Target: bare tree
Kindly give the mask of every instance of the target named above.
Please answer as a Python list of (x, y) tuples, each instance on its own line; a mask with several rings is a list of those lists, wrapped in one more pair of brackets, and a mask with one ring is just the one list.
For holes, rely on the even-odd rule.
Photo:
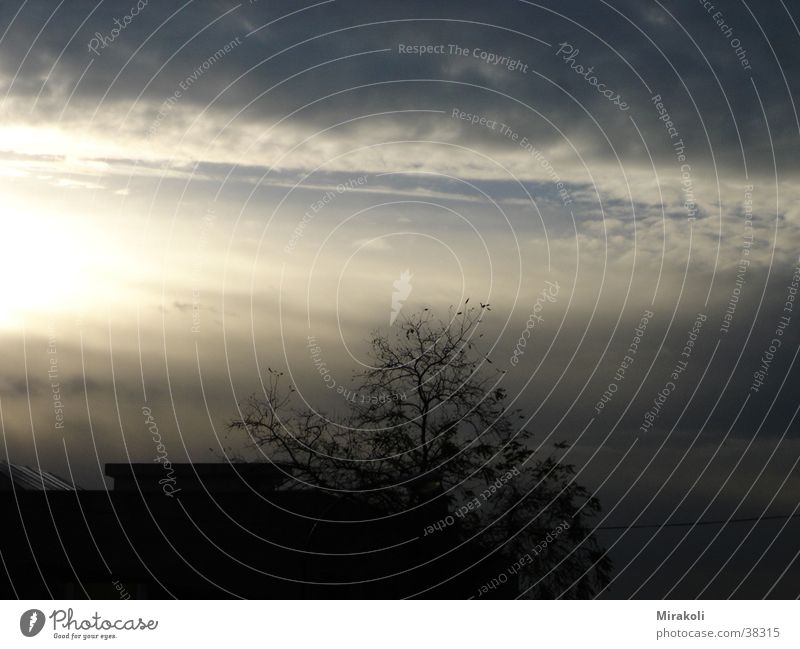
[[(456, 524), (460, 536), (527, 567), (520, 582), (533, 597), (590, 596), (607, 582), (610, 565), (587, 525), (601, 507), (575, 479), (574, 466), (534, 452), (533, 434), (519, 425), (526, 417), (510, 403), (502, 384), (503, 374), (481, 350), (480, 322), (489, 306), (468, 307), (469, 299), (460, 310), (452, 309), (446, 322), (437, 319), (427, 309), (404, 318), (386, 333), (374, 332), (371, 342), (371, 367), (356, 374), (347, 414), (338, 418), (295, 405), (295, 388), (282, 385), (283, 373), (270, 369), (266, 396), (250, 398), (231, 428), (248, 432), (251, 443), (291, 471), (286, 489), (310, 485), (397, 511), (439, 498), (447, 501), (447, 526)], [(559, 452), (568, 446), (555, 444)]]

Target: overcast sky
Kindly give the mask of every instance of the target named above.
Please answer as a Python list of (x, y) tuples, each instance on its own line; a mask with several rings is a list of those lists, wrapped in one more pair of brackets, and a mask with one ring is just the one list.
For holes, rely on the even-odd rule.
[[(604, 504), (604, 526), (793, 513), (798, 504), (797, 350), (800, 307), (793, 302), (800, 249), (800, 125), (796, 104), (800, 37), (797, 2), (684, 1), (402, 2), (331, 0), (323, 2), (50, 3), (13, 1), (0, 4), (0, 345), (0, 401), (6, 457), (74, 477), (87, 487), (102, 484), (102, 463), (155, 457), (140, 408), (152, 407), (173, 461), (213, 459), (240, 448), (243, 440), (224, 431), (242, 399), (259, 390), (267, 366), (289, 370), (307, 402), (321, 408), (343, 407), (315, 370), (305, 339), (314, 335), (337, 382), (345, 386), (365, 355), (371, 330), (389, 331), (393, 297), (404, 270), (410, 273), (402, 310), (428, 307), (442, 314), (468, 297), (493, 304), (483, 323), (489, 356), (548, 453), (559, 439), (572, 443), (566, 455)], [(558, 284), (557, 298), (546, 302), (517, 365), (509, 361), (542, 289)], [(614, 552), (635, 554), (654, 532), (622, 534)], [(730, 553), (752, 528), (732, 526), (724, 539)], [(779, 525), (746, 538), (761, 539), (755, 557), (778, 535)], [(778, 575), (794, 551), (765, 555)], [(642, 564), (655, 571), (665, 554), (643, 554)], [(707, 582), (692, 572), (687, 596)], [(629, 595), (624, 571), (611, 586)], [(708, 548), (714, 532), (685, 545)]]

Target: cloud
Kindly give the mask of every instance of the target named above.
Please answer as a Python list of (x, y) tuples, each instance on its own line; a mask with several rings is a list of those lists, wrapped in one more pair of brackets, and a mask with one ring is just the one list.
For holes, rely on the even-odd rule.
[[(228, 5), (200, 1), (173, 15), (177, 8), (151, 3), (101, 55), (93, 58), (86, 45), (92, 36), (109, 30), (120, 9), (103, 5), (89, 16), (90, 8), (64, 4), (23, 59), (25, 46), (51, 16), (45, 7), (19, 13), (3, 45), (0, 72), (8, 81), (5, 118), (40, 120), (43, 115), (64, 125), (82, 124), (90, 136), (122, 142), (142, 137), (166, 100), (182, 93), (159, 129), (155, 151), (165, 152), (185, 135), (188, 155), (201, 159), (197, 145), (218, 138), (221, 152), (250, 141), (290, 115), (249, 160), (264, 165), (274, 162), (282, 146), (357, 116), (421, 108), (449, 112), (455, 107), (507, 124), (551, 154), (571, 141), (592, 166), (619, 154), (627, 163), (646, 167), (649, 159), (635, 129), (641, 130), (658, 165), (671, 164), (671, 152), (650, 97), (660, 94), (697, 167), (717, 165), (740, 175), (744, 154), (753, 174), (769, 173), (773, 149), (779, 165), (796, 169), (797, 118), (783, 79), (797, 74), (797, 57), (790, 55), (781, 36), (789, 27), (784, 7), (775, 4), (756, 8), (755, 15), (771, 40), (767, 46), (744, 7), (726, 7), (724, 16), (746, 47), (753, 69), (746, 72), (714, 20), (700, 7), (667, 6), (663, 9), (628, 0), (611, 7), (596, 2), (581, 6), (507, 4), (499, 7), (476, 2), (459, 3), (456, 13), (447, 4), (344, 1), (298, 13), (292, 3)], [(405, 138), (458, 140), (460, 144), (519, 155), (514, 142), (468, 123), (444, 120), (440, 113), (395, 114), (357, 122), (317, 137), (316, 152), (340, 149), (353, 137), (374, 141), (401, 133)], [(580, 53), (576, 60), (618, 90), (629, 103), (637, 127), (554, 53), (559, 43), (569, 41)], [(184, 91), (180, 84), (220, 48), (238, 37), (243, 40)], [(475, 52), (512, 57), (528, 63), (528, 72), (512, 72), (476, 56)], [(444, 54), (401, 55), (399, 44), (445, 45)], [(469, 55), (450, 54), (450, 44), (471, 50)], [(428, 157), (422, 149), (408, 161), (423, 164)], [(15, 13), (12, 5), (2, 9), (6, 24)], [(232, 119), (222, 132), (213, 132), (220, 121)], [(223, 159), (212, 148), (208, 159)], [(266, 23), (271, 26), (251, 34), (251, 30)]]
[(379, 252), (391, 250), (392, 248), (391, 244), (386, 240), (381, 238), (377, 238), (373, 239), (360, 239), (353, 242), (352, 246), (360, 250), (365, 250)]

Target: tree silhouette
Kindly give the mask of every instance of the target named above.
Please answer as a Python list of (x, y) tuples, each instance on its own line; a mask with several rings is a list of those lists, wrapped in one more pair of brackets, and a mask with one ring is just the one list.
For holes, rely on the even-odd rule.
[[(425, 531), (433, 533), (444, 525), (453, 525), (464, 539), (474, 538), (489, 553), (500, 553), (509, 565), (524, 564), (517, 572), (520, 586), (530, 597), (589, 597), (608, 582), (610, 563), (589, 529), (588, 521), (601, 509), (598, 501), (576, 482), (574, 466), (536, 451), (532, 433), (520, 425), (526, 417), (510, 403), (502, 384), (503, 374), (481, 350), (480, 324), (489, 306), (468, 307), (466, 303), (458, 310), (451, 308), (447, 322), (437, 319), (428, 309), (401, 318), (387, 333), (375, 332), (371, 340), (371, 366), (353, 375), (354, 387), (347, 400), (348, 412), (339, 418), (296, 405), (296, 388), (283, 384), (283, 373), (270, 368), (265, 395), (251, 397), (242, 407), (242, 417), (229, 423), (231, 428), (248, 432), (250, 442), (272, 460), (290, 471), (283, 488), (323, 488), (345, 497), (377, 504), (393, 512), (443, 498), (451, 515)], [(561, 442), (554, 447), (560, 452), (568, 446)]]

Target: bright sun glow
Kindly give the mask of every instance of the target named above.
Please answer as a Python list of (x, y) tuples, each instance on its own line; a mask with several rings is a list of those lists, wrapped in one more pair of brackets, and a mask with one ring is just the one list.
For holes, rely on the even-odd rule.
[(16, 206), (2, 206), (0, 212), (0, 326), (4, 329), (15, 327), (34, 318), (39, 318), (50, 312), (62, 312), (67, 310), (86, 288), (87, 274), (86, 243), (82, 243), (70, 228), (68, 221), (45, 216)]

